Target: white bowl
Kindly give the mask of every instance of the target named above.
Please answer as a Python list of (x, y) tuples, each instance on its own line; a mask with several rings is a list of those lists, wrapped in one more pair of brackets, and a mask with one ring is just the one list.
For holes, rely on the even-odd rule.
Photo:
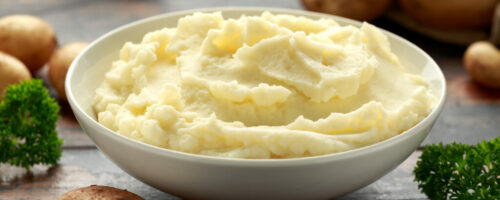
[(86, 50), (75, 59), (67, 74), (66, 81), (66, 91), (70, 105), (82, 128), (108, 158), (129, 174), (145, 183), (165, 192), (187, 198), (202, 199), (321, 199), (339, 196), (360, 188), (373, 182), (399, 165), (414, 151), (428, 134), (444, 105), (445, 93), (445, 79), (439, 67), (432, 58), (415, 45), (400, 37), (386, 31), (393, 50), (400, 58), (404, 65), (412, 67), (413, 72), (421, 75), (430, 82), (432, 92), (439, 98), (439, 102), (429, 116), (412, 128), (401, 134), (379, 143), (345, 152), (313, 157), (286, 159), (237, 159), (213, 157), (186, 153), (160, 148), (133, 140), (116, 133), (100, 124), (96, 120), (96, 116), (92, 109), (92, 103), (96, 88), (100, 85), (113, 60), (117, 59), (119, 50), (126, 41), (140, 42), (143, 35), (148, 32), (166, 27), (175, 27), (178, 19), (197, 11), (210, 12), (221, 11), (225, 18), (236, 18), (242, 15), (258, 15), (266, 10), (279, 14), (287, 14), (304, 16), (315, 19), (320, 18), (332, 18), (343, 25), (361, 26), (360, 22), (334, 16), (305, 11), (269, 8), (246, 8), (212, 8), (169, 13), (145, 19), (120, 27), (94, 41)]

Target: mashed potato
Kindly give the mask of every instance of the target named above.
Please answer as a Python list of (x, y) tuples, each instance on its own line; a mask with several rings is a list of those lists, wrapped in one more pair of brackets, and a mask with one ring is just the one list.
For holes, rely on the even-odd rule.
[(176, 28), (166, 28), (146, 34), (141, 43), (126, 43), (96, 93), (94, 107), (99, 122), (110, 129), (130, 138), (161, 147), (190, 153), (225, 157), (248, 158), (286, 158), (312, 156), (345, 151), (373, 144), (397, 135), (417, 124), (430, 113), (435, 104), (435, 97), (431, 94), (426, 81), (420, 77), (409, 73), (391, 50), (387, 37), (373, 25), (365, 23), (359, 28), (352, 26), (340, 26), (330, 18), (317, 20), (286, 15), (276, 15), (266, 12), (259, 16), (243, 16), (238, 19), (224, 19), (220, 13), (197, 13), (180, 19)]

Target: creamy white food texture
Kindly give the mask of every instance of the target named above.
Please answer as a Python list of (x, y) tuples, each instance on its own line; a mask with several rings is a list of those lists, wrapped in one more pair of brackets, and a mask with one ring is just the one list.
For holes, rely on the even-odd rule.
[(430, 92), (427, 81), (416, 75), (410, 74), (391, 50), (387, 37), (373, 25), (365, 23), (359, 28), (352, 26), (341, 26), (331, 19), (315, 20), (287, 15), (276, 15), (266, 12), (259, 16), (243, 16), (238, 19), (224, 19), (220, 13), (198, 13), (179, 19), (177, 27), (158, 30), (145, 35), (141, 43), (126, 43), (121, 50), (119, 56), (105, 76), (105, 80), (96, 92), (94, 107), (99, 123), (127, 137), (160, 147), (197, 154), (226, 157), (245, 158), (284, 158), (314, 156), (350, 150), (379, 142), (399, 134), (412, 127), (426, 117), (434, 107), (436, 99)]

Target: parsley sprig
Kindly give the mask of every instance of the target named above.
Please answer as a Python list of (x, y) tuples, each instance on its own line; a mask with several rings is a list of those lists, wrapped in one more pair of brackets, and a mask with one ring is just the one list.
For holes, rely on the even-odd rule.
[(55, 165), (61, 156), (61, 152), (62, 140), (58, 138), (56, 130), (56, 124), (58, 117), (59, 106), (49, 95), (41, 80), (33, 79), (19, 84), (9, 86), (6, 91), (3, 101), (0, 102), (0, 163), (8, 163), (28, 169), (36, 164), (46, 164)]
[(431, 199), (500, 199), (500, 136), (488, 142), (484, 141), (474, 146), (456, 143), (444, 145), (442, 143), (437, 145), (429, 145), (425, 147), (414, 171), (415, 179), (420, 189)]

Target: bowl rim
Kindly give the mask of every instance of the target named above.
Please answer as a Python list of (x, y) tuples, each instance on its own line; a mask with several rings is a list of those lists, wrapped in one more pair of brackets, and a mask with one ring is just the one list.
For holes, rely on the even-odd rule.
[[(193, 161), (217, 165), (250, 166), (280, 167), (294, 165), (294, 166), (328, 162), (335, 160), (342, 160), (360, 156), (389, 147), (416, 134), (423, 129), (437, 119), (444, 106), (447, 88), (444, 74), (438, 65), (430, 55), (414, 44), (400, 36), (378, 27), (384, 34), (397, 40), (412, 48), (424, 56), (433, 67), (437, 68), (439, 80), (443, 88), (438, 95), (439, 99), (437, 103), (429, 115), (412, 127), (405, 131), (397, 135), (382, 141), (362, 147), (346, 151), (314, 156), (291, 158), (282, 158), (278, 159), (272, 158), (259, 159), (251, 158), (241, 158), (221, 157), (189, 153), (160, 147), (145, 143), (129, 138), (109, 129), (98, 122), (83, 110), (81, 106), (77, 104), (71, 87), (72, 78), (79, 62), (87, 53), (91, 49), (97, 44), (118, 32), (125, 30), (140, 24), (171, 17), (176, 17), (188, 15), (197, 12), (250, 12), (261, 13), (265, 11), (278, 14), (286, 14), (298, 16), (333, 19), (341, 24), (350, 24), (357, 27), (361, 26), (363, 22), (358, 21), (338, 16), (327, 14), (301, 10), (281, 8), (263, 7), (213, 7), (183, 10), (165, 13), (138, 20), (118, 27), (101, 36), (89, 44), (74, 60), (69, 68), (66, 76), (65, 87), (68, 101), (75, 115), (79, 114), (93, 126), (99, 130), (97, 134), (107, 134), (114, 139), (126, 144), (150, 153), (165, 157), (170, 157), (181, 160), (189, 161)], [(95, 143), (94, 139), (86, 133)]]

